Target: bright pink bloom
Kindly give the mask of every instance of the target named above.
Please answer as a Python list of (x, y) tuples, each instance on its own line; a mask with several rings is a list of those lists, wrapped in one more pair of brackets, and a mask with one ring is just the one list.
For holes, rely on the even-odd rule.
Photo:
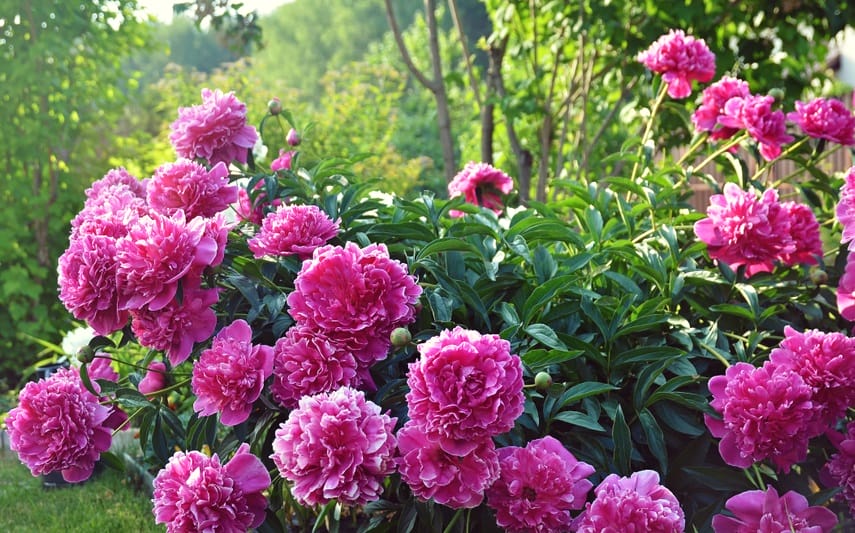
[(301, 397), (335, 390), (343, 386), (358, 386), (360, 380), (357, 374), (357, 362), (348, 348), (328, 339), (321, 333), (309, 327), (296, 325), (288, 330), (285, 336), (277, 340), (274, 349), (274, 361), (273, 372), (275, 379), (271, 389), (274, 398), (285, 407), (294, 408)]
[(806, 459), (809, 438), (817, 435), (817, 407), (812, 401), (813, 390), (797, 373), (785, 367), (780, 367), (768, 362), (758, 369), (747, 363), (738, 363), (728, 368), (724, 376), (715, 376), (709, 380), (708, 386), (713, 396), (710, 406), (721, 415), (721, 419), (705, 414), (705, 422), (713, 436), (721, 439), (719, 446), (720, 455), (728, 465), (746, 469), (755, 462), (769, 459), (781, 470), (787, 472), (791, 466)]
[(378, 499), (383, 489), (383, 479), (394, 471), (393, 453), (395, 448), (395, 438), (392, 431), (396, 420), (380, 412), (380, 407), (365, 399), (363, 392), (345, 386), (335, 391), (301, 398), (297, 409), (291, 411), (288, 420), (280, 425), (275, 433), (272, 458), (281, 475), (292, 483), (292, 493), (299, 502), (309, 505), (322, 505), (332, 500), (349, 505), (361, 505)]
[(280, 205), (276, 211), (267, 214), (263, 220), (259, 232), (247, 242), (256, 259), (267, 255), (274, 256), (285, 256), (295, 254), (304, 260), (312, 256), (313, 251), (337, 235), (339, 228), (339, 221), (333, 221), (315, 205)]
[(389, 336), (393, 329), (410, 324), (415, 320), (414, 308), (422, 291), (413, 276), (408, 275), (406, 265), (390, 258), (384, 244), (373, 244), (361, 249), (354, 243), (347, 243), (344, 247), (327, 245), (316, 249), (311, 260), (305, 261), (294, 283), (295, 289), (288, 297), (289, 312), (296, 322), (321, 332), (330, 339), (348, 346), (361, 366), (367, 367), (376, 361), (386, 357), (390, 345)]
[(771, 272), (776, 262), (796, 252), (798, 246), (793, 241), (791, 233), (791, 219), (788, 211), (783, 208), (774, 189), (767, 189), (759, 199), (755, 190), (743, 191), (735, 183), (726, 183), (722, 194), (712, 195), (707, 212), (708, 217), (695, 223), (694, 230), (699, 239), (707, 244), (710, 257), (715, 260), (724, 262), (734, 269), (744, 265), (746, 277), (761, 272)]
[(834, 513), (824, 507), (816, 506), (810, 507), (806, 498), (797, 492), (790, 491), (779, 497), (777, 490), (770, 486), (766, 491), (758, 490), (745, 491), (727, 500), (725, 507), (734, 515), (733, 517), (720, 514), (713, 517), (712, 526), (715, 533), (830, 533), (838, 521)]
[(688, 97), (692, 90), (691, 81), (695, 80), (702, 83), (710, 82), (715, 73), (715, 55), (710, 51), (705, 42), (692, 36), (688, 36), (681, 30), (672, 30), (667, 34), (663, 35), (646, 50), (638, 54), (638, 60), (653, 72), (662, 74), (662, 78), (668, 85), (668, 93), (672, 98), (681, 99)]
[(101, 179), (95, 181), (91, 185), (85, 192), (86, 198), (86, 205), (94, 204), (98, 204), (112, 196), (119, 194), (120, 190), (124, 190), (128, 192), (133, 196), (143, 199), (146, 197), (146, 187), (147, 181), (141, 181), (129, 173), (123, 166), (109, 170)]
[(152, 208), (166, 215), (171, 215), (178, 211), (184, 211), (186, 220), (190, 220), (197, 216), (210, 217), (227, 209), (229, 205), (237, 201), (237, 186), (229, 184), (229, 172), (226, 163), (218, 163), (209, 171), (202, 165), (187, 159), (180, 159), (174, 163), (166, 163), (157, 168), (147, 188), (147, 201)]
[(153, 484), (153, 512), (157, 523), (166, 525), (167, 533), (179, 533), (203, 531), (244, 532), (259, 526), (264, 522), (267, 501), (263, 493), (270, 485), (271, 479), (262, 461), (250, 453), (248, 444), (244, 443), (238, 449), (230, 461), (223, 466), (217, 454), (209, 457), (197, 451), (177, 452), (172, 456), (166, 466), (158, 472)]
[(183, 296), (180, 304), (175, 298), (165, 307), (157, 311), (144, 308), (131, 311), (132, 323), (132, 330), (142, 346), (165, 351), (171, 364), (175, 366), (186, 360), (189, 356), (195, 343), (207, 340), (213, 333), (216, 326), (216, 316), (211, 306), (218, 301), (218, 289), (202, 289), (188, 285), (184, 287)]
[(855, 252), (850, 251), (847, 255), (846, 264), (843, 275), (840, 277), (839, 284), (837, 291), (837, 307), (843, 318), (850, 321), (855, 321)]
[(659, 474), (649, 469), (632, 473), (630, 477), (620, 477), (615, 474), (609, 474), (595, 489), (595, 500), (587, 505), (585, 512), (576, 519), (577, 531), (583, 533), (620, 532), (625, 533), (645, 533), (650, 532), (673, 533), (682, 533), (685, 528), (685, 517), (678, 501), (671, 491), (659, 483)]
[(104, 425), (111, 413), (110, 409), (100, 404), (98, 398), (84, 388), (77, 369), (59, 369), (47, 379), (27, 383), (19, 395), (19, 405), (9, 412), (6, 422), (11, 449), (17, 452), (20, 460), (28, 467), (34, 476), (60, 471), (65, 481), (73, 483), (83, 481), (89, 478), (101, 453), (111, 446), (111, 429)]
[(279, 156), (271, 162), (271, 170), (275, 172), (281, 170), (292, 170), (292, 160), (296, 153), (295, 151), (287, 151), (284, 149), (280, 149)]
[(782, 252), (781, 261), (787, 265), (806, 264), (810, 265), (817, 264), (823, 253), (819, 224), (811, 208), (807, 205), (794, 202), (783, 202), (780, 207), (789, 215), (790, 237), (796, 249), (792, 252)]
[[(448, 193), (450, 198), (463, 195), (468, 203), (481, 206), (492, 210), (497, 214), (503, 211), (503, 198), (513, 190), (513, 180), (508, 175), (486, 163), (469, 162), (453, 179), (448, 185)], [(462, 217), (463, 213), (453, 209), (449, 214), (454, 217)]]
[(287, 143), (291, 146), (298, 146), (301, 142), (300, 136), (297, 131), (292, 127), (288, 132), (286, 138)]
[(731, 98), (725, 103), (723, 115), (719, 119), (719, 123), (727, 127), (747, 130), (750, 136), (760, 144), (760, 153), (768, 161), (775, 160), (781, 153), (781, 145), (791, 142), (794, 138), (786, 133), (786, 117), (782, 111), (771, 109), (775, 101), (772, 96), (758, 96), (753, 95), (742, 98)]
[(821, 473), (821, 479), (827, 486), (836, 486), (841, 488), (840, 495), (848, 503), (851, 515), (855, 516), (855, 422), (850, 422), (847, 426), (846, 435), (836, 435), (837, 438), (832, 439), (837, 452), (830, 459)]
[[(109, 354), (102, 352), (98, 352), (92, 362), (88, 363), (87, 370), (88, 376), (95, 390), (101, 391), (96, 380), (102, 380), (114, 382), (118, 382), (120, 375), (113, 369)], [(102, 424), (105, 427), (112, 429), (122, 428), (127, 429), (126, 423), (128, 419), (128, 415), (121, 409), (117, 405), (108, 406), (110, 413)], [(111, 397), (101, 396), (98, 400), (104, 405), (111, 401)]]
[(212, 217), (205, 219), (205, 227), (203, 239), (211, 239), (215, 242), (216, 249), (214, 257), (207, 266), (216, 267), (220, 265), (224, 258), (229, 233), (235, 224), (228, 221), (223, 213), (218, 213)]
[(83, 209), (77, 214), (71, 222), (71, 228), (70, 241), (82, 235), (104, 235), (117, 239), (126, 235), (129, 226), (133, 225), (139, 217), (148, 213), (149, 209), (144, 196), (137, 196), (129, 187), (116, 186), (104, 189), (105, 193), (101, 196), (87, 199)]
[(488, 506), (495, 510), (497, 523), (509, 533), (546, 532), (570, 530), (572, 519), (569, 511), (585, 508), (588, 491), (594, 486), (586, 478), (595, 472), (594, 466), (579, 461), (555, 438), (548, 436), (543, 438), (530, 441), (525, 448), (507, 447), (499, 449), (500, 477), (486, 492)]
[(248, 151), (252, 148), (258, 138), (255, 128), (247, 124), (245, 104), (239, 101), (232, 92), (223, 94), (220, 90), (211, 91), (206, 88), (201, 93), (203, 104), (190, 107), (182, 107), (178, 109), (178, 119), (171, 124), (170, 140), (178, 156), (189, 159), (203, 158), (213, 165), (222, 162), (227, 165), (233, 161), (246, 163)]
[(844, 183), (840, 190), (838, 203), (836, 207), (836, 216), (842, 227), (841, 243), (849, 243), (849, 251), (855, 251), (855, 165), (847, 171)]
[(475, 449), (481, 441), (506, 432), (513, 428), (516, 418), (522, 413), (524, 401), (521, 359), (516, 355), (510, 354), (510, 343), (494, 334), (483, 335), (476, 331), (464, 329), (458, 326), (451, 330), (445, 330), (417, 347), (422, 357), (409, 365), (408, 380), (410, 391), (406, 396), (411, 421), (422, 427), (430, 439), (436, 440), (445, 452), (462, 457)]
[(238, 319), (222, 329), (214, 338), (210, 348), (202, 352), (200, 359), (193, 365), (192, 380), (192, 388), (197, 397), (193, 405), (193, 410), (203, 416), (219, 413), (221, 424), (228, 426), (234, 426), (248, 419), (253, 403), (259, 398), (265, 379), (271, 375), (273, 368), (273, 348), (269, 346), (252, 344), (252, 329), (245, 321)]
[(846, 146), (855, 145), (855, 117), (845, 104), (837, 99), (821, 98), (816, 98), (806, 103), (796, 100), (794, 111), (787, 114), (787, 119), (797, 124), (805, 134), (813, 138), (824, 139)]
[(167, 382), (166, 375), (166, 365), (160, 361), (152, 361), (148, 366), (147, 370), (143, 378), (138, 385), (139, 392), (145, 395), (150, 395), (165, 388)]
[(455, 509), (476, 507), (483, 501), (485, 490), (492, 485), (499, 475), (499, 463), (493, 442), (489, 438), (476, 441), (473, 451), (461, 457), (448, 454), (434, 441), (427, 438), (422, 429), (410, 420), (398, 431), (398, 455), (396, 461), (401, 478), (411, 489), (416, 496), (424, 500), (432, 499), (438, 503)]
[(708, 86), (702, 93), (702, 104), (696, 109), (691, 118), (696, 130), (703, 132), (710, 132), (710, 139), (719, 140), (730, 138), (737, 132), (737, 128), (722, 126), (719, 122), (719, 117), (723, 115), (725, 104), (732, 98), (744, 98), (750, 96), (749, 83), (739, 79), (725, 76), (718, 81)]

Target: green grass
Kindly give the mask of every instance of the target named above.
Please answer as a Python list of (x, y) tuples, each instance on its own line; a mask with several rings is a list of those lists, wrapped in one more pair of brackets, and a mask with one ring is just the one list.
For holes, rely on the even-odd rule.
[(146, 495), (135, 490), (125, 482), (124, 474), (108, 468), (85, 483), (78, 485), (47, 489), (43, 487), (41, 478), (33, 477), (27, 468), (19, 462), (15, 453), (0, 448), (0, 531), (14, 533), (45, 533), (88, 532), (109, 533), (164, 532), (163, 527), (155, 525), (150, 501)]

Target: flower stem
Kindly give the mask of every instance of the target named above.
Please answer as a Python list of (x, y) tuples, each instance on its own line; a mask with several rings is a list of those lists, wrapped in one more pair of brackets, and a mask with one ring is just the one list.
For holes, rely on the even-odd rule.
[(695, 169), (701, 169), (721, 155), (748, 138), (748, 133), (744, 131), (741, 135), (737, 135), (731, 138), (727, 142), (723, 144), (714, 152), (706, 158), (699, 164), (694, 166)]
[(443, 533), (451, 533), (453, 527), (462, 515), (465, 509), (461, 508), (456, 511), (456, 512), (443, 531)]
[(658, 93), (651, 107), (650, 115), (644, 129), (639, 147), (636, 154), (636, 160), (633, 165), (631, 179), (634, 183), (639, 170), (639, 161), (642, 157), (645, 146), (651, 136), (655, 117), (667, 93), (668, 83), (662, 82)]
[(750, 182), (756, 181), (764, 172), (768, 172), (773, 164), (778, 161), (786, 158), (810, 139), (806, 136), (793, 143), (776, 158), (774, 160), (766, 162), (763, 166), (759, 168), (751, 178)]

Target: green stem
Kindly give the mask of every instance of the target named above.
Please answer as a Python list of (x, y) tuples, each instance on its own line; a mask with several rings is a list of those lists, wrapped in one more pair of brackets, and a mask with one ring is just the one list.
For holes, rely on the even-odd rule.
[(694, 152), (698, 148), (708, 140), (709, 134), (708, 132), (703, 132), (679, 159), (676, 164), (681, 167), (685, 162)]
[[(813, 157), (808, 161), (809, 164), (815, 166), (830, 155), (842, 148), (842, 145), (835, 145), (834, 147), (821, 153), (819, 156)], [(786, 176), (774, 182), (770, 187), (773, 188), (777, 188), (786, 183), (792, 178), (800, 173), (804, 172), (804, 168), (798, 168)]]
[(761, 168), (757, 170), (750, 180), (750, 182), (756, 181), (764, 172), (768, 172), (773, 164), (778, 161), (786, 158), (809, 140), (809, 137), (805, 136), (789, 146), (778, 157), (771, 161), (766, 162)]
[(741, 142), (749, 137), (748, 132), (744, 132), (741, 134), (730, 138), (727, 142), (722, 145), (699, 164), (694, 166), (695, 169), (701, 169), (721, 155), (740, 143)]
[(631, 177), (632, 181), (635, 182), (639, 168), (639, 161), (642, 157), (644, 149), (651, 136), (655, 117), (667, 93), (668, 83), (662, 82), (658, 93), (651, 108), (650, 115), (644, 129), (639, 147), (636, 154), (636, 161), (634, 162)]
[(461, 516), (462, 516), (464, 509), (460, 507), (454, 515), (446, 527), (443, 531), (443, 533), (451, 533), (453, 527)]
[(139, 408), (130, 415), (128, 417), (125, 421), (116, 428), (112, 432), (111, 436), (115, 436), (118, 432), (123, 430), (130, 425), (131, 421), (141, 412), (145, 409)]
[(751, 466), (755, 475), (756, 481), (760, 489), (764, 491), (766, 490), (766, 485), (756, 463)]

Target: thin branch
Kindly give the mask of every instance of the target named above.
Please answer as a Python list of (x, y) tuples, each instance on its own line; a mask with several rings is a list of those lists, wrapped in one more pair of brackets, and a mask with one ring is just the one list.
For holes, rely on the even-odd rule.
[(459, 15), (457, 8), (457, 4), (456, 0), (448, 0), (450, 11), (460, 42), (463, 52), (466, 68), (468, 75), (471, 88), (477, 105), (480, 110), (482, 103), (479, 86), (475, 75), (466, 38)]
[(404, 62), (411, 73), (423, 86), (435, 93), (437, 90), (437, 84), (442, 82), (442, 80), (429, 80), (418, 68), (414, 63), (403, 39), (402, 33), (397, 23), (391, 2), (391, 0), (384, 0), (387, 19), (397, 46)]

